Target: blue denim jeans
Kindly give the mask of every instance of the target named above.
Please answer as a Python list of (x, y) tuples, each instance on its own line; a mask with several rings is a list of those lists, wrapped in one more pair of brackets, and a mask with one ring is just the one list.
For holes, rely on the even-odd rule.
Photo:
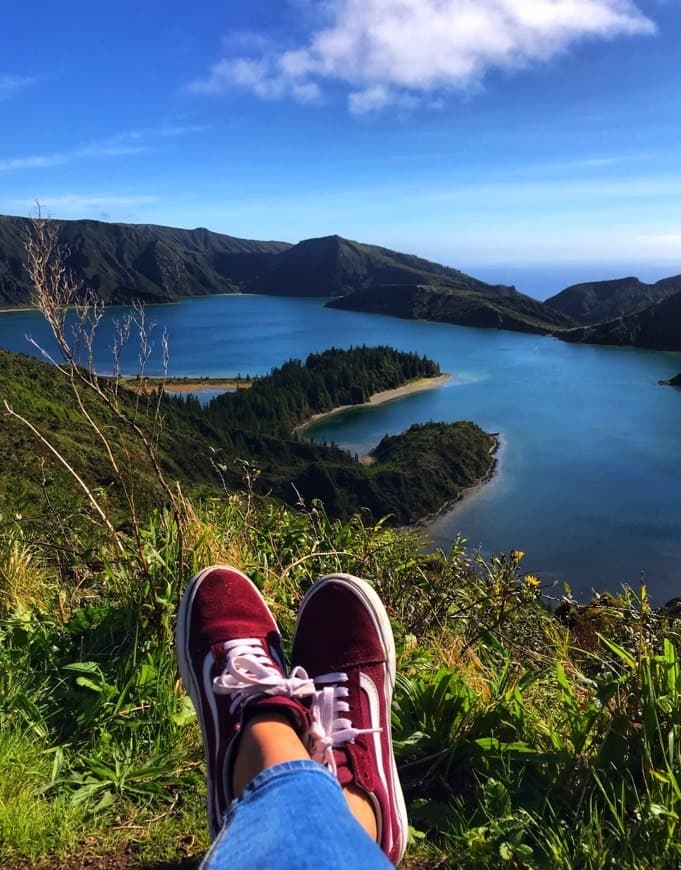
[(393, 866), (376, 843), (372, 840), (350, 812), (341, 788), (334, 777), (319, 763), (308, 760), (287, 762), (270, 768), (256, 776), (228, 811), (224, 826), (202, 864), (203, 870), (303, 870), (384, 870)]

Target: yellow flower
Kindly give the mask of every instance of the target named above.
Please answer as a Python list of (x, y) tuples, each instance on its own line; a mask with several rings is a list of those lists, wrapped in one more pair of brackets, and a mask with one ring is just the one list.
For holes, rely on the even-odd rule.
[(524, 577), (524, 581), (528, 586), (535, 587), (539, 586), (540, 582), (539, 578), (534, 575), (529, 574)]
[(525, 551), (515, 550), (511, 550), (510, 555), (512, 561), (516, 566), (523, 559), (525, 555)]

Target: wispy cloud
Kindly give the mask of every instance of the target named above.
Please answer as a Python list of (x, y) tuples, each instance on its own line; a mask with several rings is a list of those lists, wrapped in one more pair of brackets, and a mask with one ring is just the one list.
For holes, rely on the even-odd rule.
[(169, 125), (164, 127), (152, 128), (143, 128), (129, 131), (104, 139), (82, 144), (72, 149), (40, 155), (32, 155), (0, 159), (0, 172), (6, 172), (53, 167), (70, 163), (83, 159), (107, 158), (134, 155), (151, 150), (159, 145), (162, 140), (172, 139), (201, 132), (207, 128), (200, 125)]
[(290, 96), (304, 103), (321, 99), (323, 82), (334, 81), (347, 85), (349, 111), (361, 114), (428, 98), (443, 92), (475, 88), (490, 69), (512, 69), (546, 61), (580, 41), (655, 33), (655, 24), (630, 0), (452, 0), (327, 0), (328, 25), (312, 33), (306, 45), (283, 51), (254, 44), (249, 53), (231, 53), (212, 66), (208, 74), (188, 85), (193, 93), (223, 93), (239, 87), (263, 99), (278, 99)]
[(649, 161), (655, 157), (654, 152), (630, 152), (632, 153), (587, 156), (563, 161), (531, 163), (506, 170), (511, 175), (528, 175), (588, 171), (592, 170), (596, 171), (620, 166), (627, 163), (639, 163), (645, 160)]
[[(118, 216), (131, 217), (130, 213), (140, 208), (158, 203), (160, 199), (158, 195), (142, 194), (113, 194), (106, 192), (96, 192), (92, 193), (71, 193), (51, 195), (47, 194), (38, 197), (41, 211), (44, 215), (57, 218), (81, 218), (86, 215), (108, 220), (112, 212)], [(24, 214), (34, 213), (36, 201), (22, 198), (0, 202), (0, 208), (11, 213)]]
[(11, 97), (12, 96), (33, 84), (35, 80), (33, 77), (25, 76), (20, 76), (8, 74), (0, 74), (0, 100)]
[(158, 202), (160, 198), (154, 195), (114, 195), (106, 193), (88, 194), (78, 194), (73, 193), (51, 196), (46, 196), (40, 199), (41, 207), (48, 211), (53, 210), (73, 212), (79, 212), (98, 209), (117, 209), (134, 208)]

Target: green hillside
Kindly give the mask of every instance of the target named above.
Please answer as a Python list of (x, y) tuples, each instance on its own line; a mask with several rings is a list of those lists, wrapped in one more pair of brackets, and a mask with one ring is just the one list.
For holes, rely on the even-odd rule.
[[(133, 301), (168, 302), (184, 296), (239, 292), (256, 292), (276, 295), (348, 297), (344, 307), (459, 323), (543, 332), (575, 324), (573, 320), (506, 285), (490, 285), (460, 271), (415, 256), (334, 236), (304, 240), (297, 244), (251, 241), (213, 233), (205, 229), (187, 230), (150, 225), (116, 224), (94, 221), (50, 221), (57, 232), (56, 244), (65, 251), (65, 264), (76, 280), (88, 287), (106, 304), (120, 304)], [(0, 215), (0, 306), (27, 304), (32, 297), (26, 266), (25, 241), (31, 230), (31, 221)], [(414, 297), (406, 304), (405, 293)], [(392, 285), (403, 285), (399, 293)]]
[(561, 337), (569, 341), (613, 345), (631, 346), (658, 350), (681, 351), (681, 291), (673, 294), (635, 314), (617, 318), (608, 322), (567, 331)]
[(489, 285), (458, 270), (408, 254), (401, 253), (377, 246), (349, 240), (336, 235), (303, 241), (283, 252), (270, 262), (268, 270), (249, 283), (249, 288), (266, 293), (281, 295), (322, 296), (342, 296), (376, 285), (416, 282), (441, 283), (448, 286), (464, 288), (470, 291), (512, 297), (518, 295), (513, 287)]
[(577, 284), (569, 287), (552, 297), (546, 300), (546, 305), (562, 313), (582, 325), (593, 325), (638, 313), (681, 290), (681, 275), (661, 280), (654, 284), (647, 284), (634, 277)]
[[(183, 296), (238, 292), (242, 284), (263, 269), (270, 258), (289, 247), (286, 243), (245, 240), (212, 232), (203, 228), (188, 230), (152, 225), (117, 224), (88, 220), (50, 221), (57, 229), (58, 245), (67, 251), (66, 265), (76, 278), (90, 288), (107, 304), (119, 304), (137, 300), (149, 302), (168, 302)], [(0, 215), (0, 306), (24, 305), (31, 300), (31, 286), (25, 268), (25, 239), (32, 230), (31, 220)]]
[(204, 761), (199, 727), (178, 675), (172, 644), (178, 603), (192, 574), (211, 563), (232, 563), (252, 576), (277, 618), (288, 650), (301, 597), (317, 576), (341, 571), (368, 578), (386, 604), (397, 640), (398, 678), (392, 713), (394, 745), (411, 827), (405, 868), (657, 868), (675, 870), (681, 861), (681, 599), (655, 610), (643, 584), (576, 602), (567, 587), (543, 589), (519, 549), (483, 559), (458, 540), (444, 553), (413, 529), (397, 528), (431, 512), (491, 472), (495, 439), (471, 423), (428, 423), (380, 441), (366, 465), (335, 447), (309, 443), (293, 433), (300, 421), (339, 402), (360, 403), (372, 391), (440, 372), (434, 361), (386, 348), (354, 348), (291, 361), (242, 392), (221, 397), (204, 410), (194, 399), (175, 399), (68, 368), (65, 375), (37, 359), (0, 352), (0, 862), (7, 869), (197, 867), (208, 846)]
[(393, 315), (408, 319), (422, 319), (468, 326), (506, 329), (544, 334), (558, 333), (572, 325), (572, 321), (564, 315), (516, 291), (508, 292), (497, 292), (498, 288), (490, 287), (468, 287), (464, 281), (435, 284), (406, 284), (373, 286), (330, 301), (329, 307)]
[[(361, 509), (378, 518), (389, 515), (391, 523), (410, 524), (433, 512), (490, 473), (494, 440), (475, 425), (467, 424), (468, 439), (458, 438), (456, 424), (441, 426), (442, 443), (449, 452), (442, 473), (431, 473), (442, 446), (413, 442), (409, 433), (404, 434), (404, 462), (378, 461), (369, 466), (332, 445), (316, 444), (293, 436), (293, 429), (313, 415), (341, 405), (362, 403), (372, 394), (420, 378), (439, 374), (439, 367), (426, 358), (381, 347), (330, 351), (310, 356), (304, 365), (294, 360), (254, 383), (253, 388), (215, 398), (205, 410), (195, 399), (139, 394), (131, 387), (120, 388), (117, 400), (122, 415), (137, 422), (149, 439), (156, 443), (160, 468), (172, 487), (177, 481), (186, 491), (217, 496), (225, 485), (236, 487), (242, 484), (244, 460), (258, 469), (254, 489), (292, 505), (322, 497), (331, 516), (344, 518)], [(142, 516), (168, 498), (150, 471), (144, 448), (114, 413), (80, 386), (78, 390), (88, 414), (120, 453), (120, 481), (109, 462), (102, 461), (103, 442), (86, 422), (70, 383), (50, 366), (33, 358), (0, 351), (0, 397), (30, 420), (79, 474), (89, 480), (116, 523), (125, 522), (129, 493), (133, 493)], [(73, 479), (66, 467), (18, 420), (4, 416), (0, 446), (0, 497), (8, 510), (33, 513), (51, 499), (62, 497), (64, 490), (74, 491)]]
[[(18, 515), (4, 509), (0, 539), (0, 862), (10, 870), (19, 868), (196, 866), (208, 846), (202, 746), (195, 715), (178, 679), (173, 650), (174, 615), (185, 585), (198, 568), (218, 562), (235, 564), (255, 580), (275, 614), (289, 649), (300, 597), (317, 576), (336, 571), (351, 572), (371, 580), (385, 602), (396, 634), (399, 674), (393, 709), (394, 744), (412, 830), (405, 868), (521, 868), (677, 868), (681, 854), (681, 720), (680, 607), (655, 612), (643, 592), (596, 596), (588, 606), (565, 602), (553, 614), (540, 599), (537, 579), (525, 571), (523, 554), (515, 550), (484, 561), (456, 543), (449, 552), (425, 552), (420, 536), (354, 517), (332, 521), (321, 504), (293, 511), (246, 488), (191, 501), (176, 496), (172, 510), (160, 510), (141, 523), (126, 522), (112, 535), (65, 488), (39, 510)], [(400, 454), (390, 442), (382, 447), (392, 461)]]

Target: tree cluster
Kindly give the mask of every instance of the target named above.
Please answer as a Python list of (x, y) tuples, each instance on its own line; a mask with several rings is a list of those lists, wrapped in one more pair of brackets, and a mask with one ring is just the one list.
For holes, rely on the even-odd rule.
[(343, 350), (332, 348), (318, 354), (311, 354), (303, 364), (300, 360), (290, 360), (266, 377), (256, 381), (250, 389), (225, 394), (214, 399), (206, 408), (203, 416), (210, 425), (223, 432), (239, 430), (261, 435), (270, 435), (282, 438), (289, 437), (297, 427), (315, 414), (326, 412), (336, 407), (364, 403), (375, 393), (396, 388), (415, 378), (436, 376), (441, 372), (438, 364), (419, 354), (399, 351), (387, 346), (369, 347), (364, 346)]

